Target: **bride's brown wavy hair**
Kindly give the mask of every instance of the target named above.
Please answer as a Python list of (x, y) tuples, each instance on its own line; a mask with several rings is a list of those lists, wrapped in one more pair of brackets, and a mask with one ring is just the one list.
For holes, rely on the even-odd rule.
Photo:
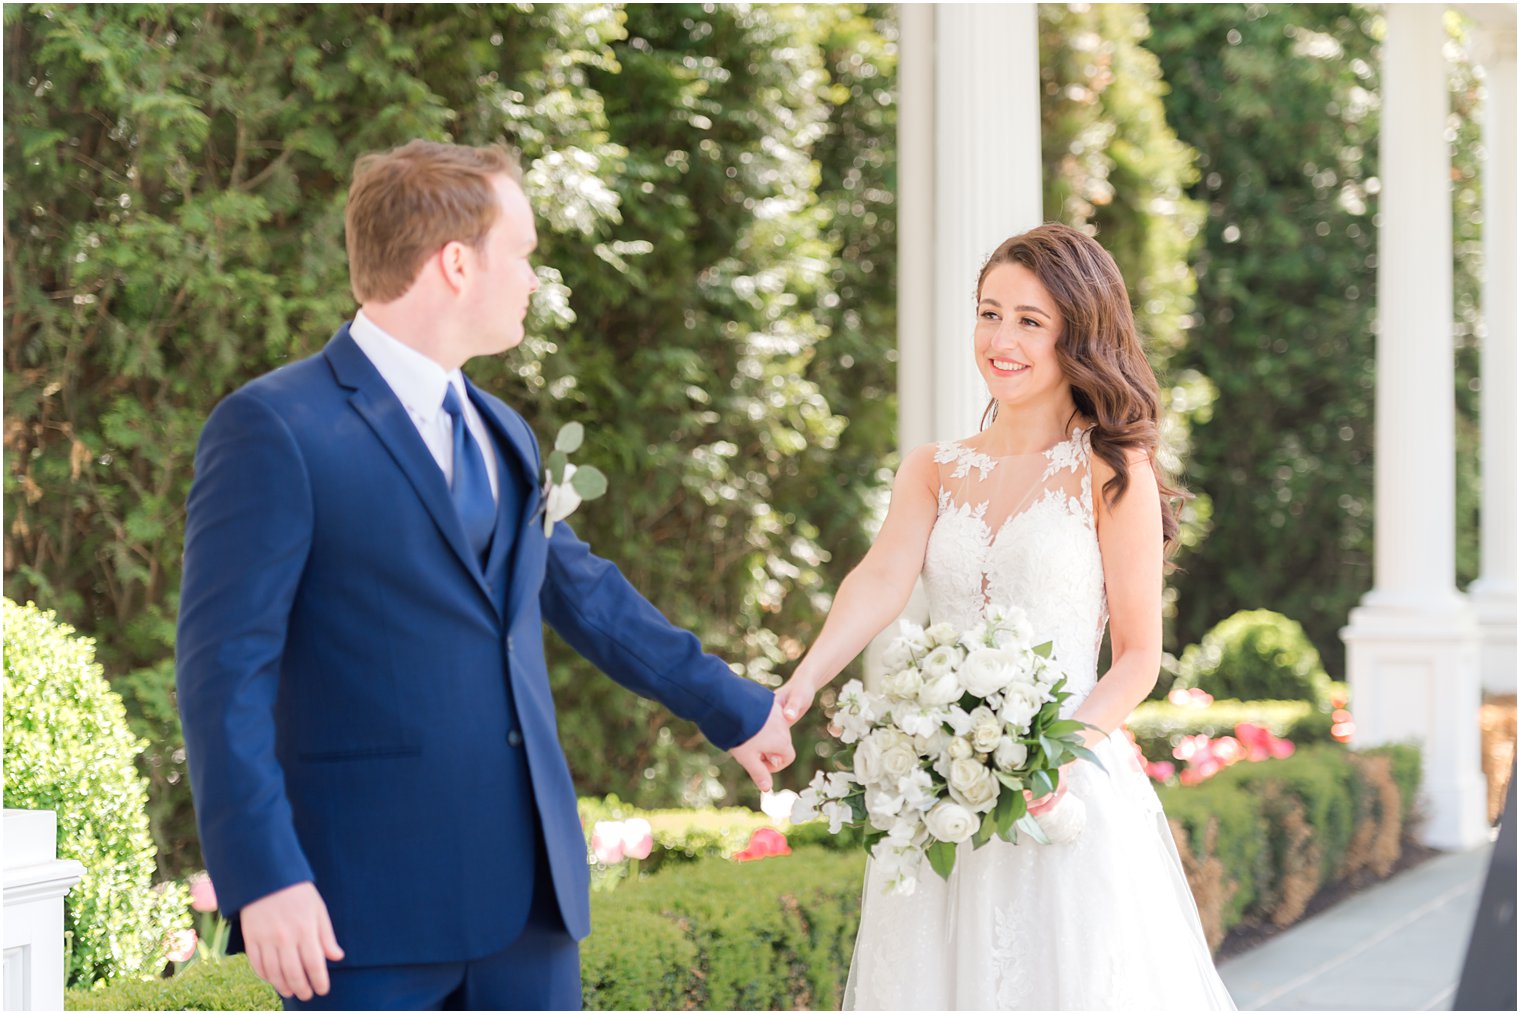
[[(1103, 497), (1111, 507), (1128, 487), (1130, 479), (1126, 453), (1134, 448), (1144, 449), (1157, 476), (1161, 502), (1163, 542), (1168, 552), (1175, 546), (1178, 529), (1176, 502), (1189, 497), (1182, 487), (1170, 485), (1155, 456), (1159, 438), (1159, 385), (1138, 337), (1127, 289), (1114, 259), (1093, 238), (1064, 224), (1048, 223), (1002, 242), (983, 267), (977, 282), (977, 301), (989, 271), (1003, 264), (1020, 264), (1033, 273), (1054, 300), (1065, 323), (1055, 347), (1056, 358), (1067, 378), (1078, 411), (1095, 423), (1090, 436), (1092, 449), (1114, 469), (1115, 475), (1103, 487)], [(983, 430), (996, 418), (998, 404), (993, 398), (982, 417)]]

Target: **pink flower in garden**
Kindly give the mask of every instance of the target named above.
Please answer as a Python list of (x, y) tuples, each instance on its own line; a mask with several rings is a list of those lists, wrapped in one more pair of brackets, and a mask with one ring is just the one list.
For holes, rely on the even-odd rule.
[(623, 856), (636, 860), (647, 858), (653, 848), (652, 828), (646, 819), (636, 817), (623, 821), (621, 842)]
[(1211, 751), (1214, 757), (1224, 766), (1228, 766), (1246, 758), (1246, 751), (1239, 740), (1231, 736), (1222, 736), (1213, 740), (1211, 744)]
[(1165, 761), (1147, 763), (1145, 768), (1146, 774), (1154, 780), (1162, 782), (1170, 780), (1176, 773), (1176, 767), (1173, 763)]
[(791, 850), (784, 834), (778, 830), (771, 828), (759, 828), (754, 831), (746, 848), (733, 856), (733, 860), (741, 862), (762, 859), (767, 857), (789, 855)]
[(171, 932), (167, 947), (167, 959), (174, 962), (185, 962), (190, 960), (195, 954), (198, 944), (198, 935), (194, 929), (184, 929)]
[(598, 821), (593, 827), (591, 843), (592, 850), (599, 864), (609, 866), (620, 862), (624, 857), (623, 823), (614, 821)]
[(1210, 740), (1207, 734), (1200, 733), (1194, 735), (1183, 737), (1173, 749), (1174, 757), (1185, 762), (1189, 762), (1196, 756), (1212, 753)]
[(1213, 696), (1198, 688), (1175, 688), (1168, 693), (1168, 702), (1178, 707), (1199, 708), (1206, 707), (1214, 701)]
[(1268, 747), (1271, 757), (1275, 759), (1282, 759), (1293, 755), (1296, 749), (1296, 745), (1292, 741), (1280, 738), (1274, 736), (1268, 743)]
[(188, 879), (187, 884), (191, 899), (191, 907), (196, 911), (206, 913), (217, 911), (219, 906), (213, 884), (208, 873), (202, 871), (193, 875)]

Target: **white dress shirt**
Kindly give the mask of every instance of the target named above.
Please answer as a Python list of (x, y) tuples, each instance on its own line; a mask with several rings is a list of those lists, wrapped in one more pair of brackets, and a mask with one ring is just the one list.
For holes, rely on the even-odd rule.
[(460, 370), (446, 371), (435, 361), (388, 334), (360, 311), (356, 315), (350, 327), (350, 336), (374, 366), (402, 404), (451, 488), (453, 473), (453, 418), (442, 408), (447, 386), (453, 385), (463, 409), (466, 425), (482, 452), (493, 496), (498, 500), (498, 465), (494, 443), (484, 422), (467, 393)]

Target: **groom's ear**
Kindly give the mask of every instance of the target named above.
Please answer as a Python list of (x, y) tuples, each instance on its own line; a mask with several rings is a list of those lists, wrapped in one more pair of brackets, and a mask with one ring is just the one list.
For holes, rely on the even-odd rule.
[(473, 251), (465, 244), (458, 241), (450, 241), (424, 265), (424, 272), (431, 266), (439, 271), (444, 282), (456, 294), (461, 291), (474, 268)]

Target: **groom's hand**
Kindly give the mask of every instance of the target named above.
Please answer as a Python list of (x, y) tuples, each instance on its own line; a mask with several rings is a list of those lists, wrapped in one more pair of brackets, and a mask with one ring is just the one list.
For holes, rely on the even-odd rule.
[(755, 735), (729, 752), (744, 769), (762, 792), (772, 791), (772, 773), (789, 765), (795, 758), (789, 724), (783, 716), (779, 701), (773, 701), (773, 706), (765, 723)]
[(337, 943), (325, 904), (313, 884), (307, 881), (282, 889), (248, 904), (239, 912), (245, 946), (253, 971), (285, 997), (295, 996), (304, 1002), (330, 991), (326, 962), (342, 960), (344, 953)]

